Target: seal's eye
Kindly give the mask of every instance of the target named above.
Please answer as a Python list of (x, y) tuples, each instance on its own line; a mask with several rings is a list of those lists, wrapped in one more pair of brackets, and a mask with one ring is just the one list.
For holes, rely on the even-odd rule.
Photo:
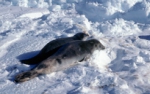
[(96, 43), (95, 45), (96, 49), (98, 46)]

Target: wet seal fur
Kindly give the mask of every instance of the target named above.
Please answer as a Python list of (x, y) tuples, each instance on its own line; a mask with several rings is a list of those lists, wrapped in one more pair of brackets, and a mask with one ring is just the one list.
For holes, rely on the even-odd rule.
[(83, 41), (76, 41), (68, 43), (64, 45), (60, 48), (58, 50), (56, 53), (49, 57), (45, 60), (41, 62), (38, 66), (33, 69), (29, 71), (18, 74), (15, 78), (15, 82), (18, 82), (16, 83), (27, 81), (42, 74), (48, 74), (50, 73), (59, 71), (64, 70), (71, 67), (76, 65), (78, 61), (79, 62), (85, 60), (90, 57), (95, 50), (102, 50), (106, 48), (97, 40), (95, 39), (89, 39), (91, 40)]
[[(78, 33), (73, 36), (74, 37), (61, 38), (51, 41), (45, 45), (39, 53), (40, 54), (38, 54), (35, 56), (29, 59), (21, 60), (19, 61), (25, 64), (30, 64), (28, 65), (37, 64), (53, 54), (63, 45), (70, 42), (77, 40), (83, 40), (87, 39), (89, 35), (85, 33)], [(44, 54), (46, 53), (49, 52), (49, 54), (48, 55)]]

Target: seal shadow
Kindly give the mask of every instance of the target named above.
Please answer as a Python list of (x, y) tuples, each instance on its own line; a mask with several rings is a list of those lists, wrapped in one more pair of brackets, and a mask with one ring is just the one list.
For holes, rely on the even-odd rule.
[(144, 36), (139, 36), (140, 39), (150, 40), (150, 35), (142, 35)]
[(16, 57), (18, 60), (28, 59), (33, 57), (37, 55), (40, 51), (34, 51), (30, 52), (24, 53)]

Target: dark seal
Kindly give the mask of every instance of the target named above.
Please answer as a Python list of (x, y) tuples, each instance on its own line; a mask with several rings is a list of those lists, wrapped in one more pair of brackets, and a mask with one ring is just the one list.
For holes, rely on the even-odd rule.
[(45, 60), (40, 63), (39, 64), (38, 66), (33, 69), (29, 71), (18, 74), (15, 78), (15, 82), (22, 82), (27, 81), (42, 74), (46, 74), (59, 71), (64, 70), (71, 67), (76, 65), (77, 63), (78, 62), (83, 61), (89, 58), (95, 50), (102, 50), (106, 48), (97, 40), (95, 39), (89, 39), (91, 40), (83, 41), (76, 41), (68, 43), (62, 46), (56, 51), (56, 53), (49, 57)]
[[(63, 45), (70, 42), (77, 40), (83, 40), (87, 39), (89, 35), (85, 33), (78, 33), (76, 34), (72, 37), (61, 38), (54, 40), (51, 41), (45, 45), (39, 53), (40, 54), (38, 54), (35, 56), (29, 59), (21, 60), (20, 60), (22, 63), (32, 65), (33, 64), (37, 64), (44, 60), (48, 57), (52, 55)], [(47, 55), (44, 53), (48, 53), (49, 51), (49, 54)]]

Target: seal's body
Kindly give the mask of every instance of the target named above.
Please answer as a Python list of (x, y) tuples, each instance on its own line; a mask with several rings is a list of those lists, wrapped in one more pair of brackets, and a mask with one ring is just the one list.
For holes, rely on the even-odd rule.
[[(61, 38), (51, 41), (45, 45), (39, 53), (39, 54), (29, 59), (24, 60), (20, 60), (21, 62), (25, 64), (30, 64), (28, 65), (33, 64), (37, 64), (53, 54), (63, 45), (70, 42), (77, 40), (84, 40), (90, 35), (83, 33), (78, 33), (73, 36), (74, 37)], [(50, 53), (46, 56), (45, 52), (46, 54), (48, 52)]]
[(87, 57), (91, 56), (94, 51), (97, 50), (101, 50), (106, 48), (99, 42), (99, 41), (95, 39), (90, 39), (92, 40), (82, 41), (76, 41), (68, 43), (64, 45), (60, 48), (58, 50), (56, 53), (49, 57), (47, 59), (43, 61), (35, 68), (34, 69), (27, 72), (22, 73), (16, 76), (16, 80), (14, 81), (19, 82), (23, 82), (31, 79), (41, 74), (46, 74), (62, 70), (69, 68), (77, 64), (77, 62), (85, 60)]

